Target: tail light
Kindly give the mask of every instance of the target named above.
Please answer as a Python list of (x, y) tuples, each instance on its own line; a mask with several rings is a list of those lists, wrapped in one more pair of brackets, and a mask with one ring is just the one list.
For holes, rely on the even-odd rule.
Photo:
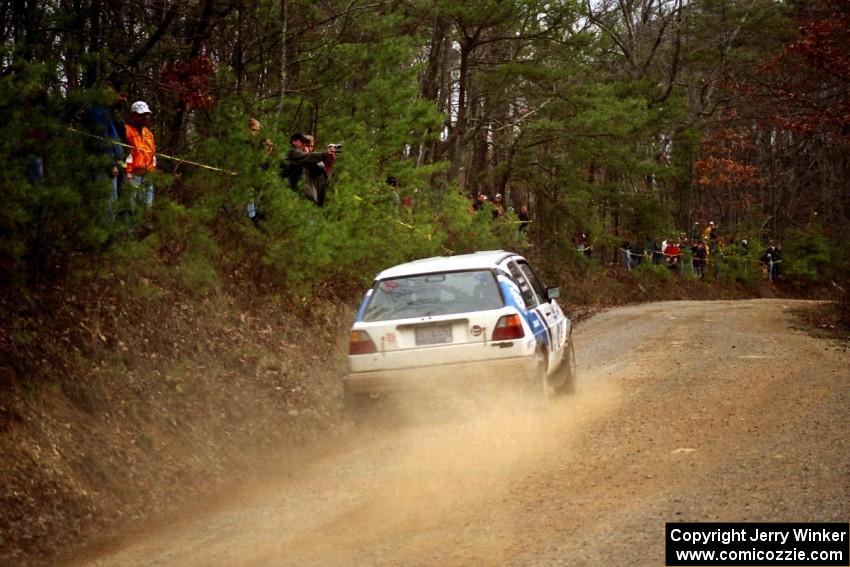
[(516, 339), (524, 337), (524, 331), (521, 319), (519, 315), (514, 314), (510, 315), (505, 315), (499, 319), (494, 330), (492, 340), (496, 341), (500, 340)]
[(368, 354), (377, 352), (376, 345), (366, 331), (358, 330), (352, 330), (350, 334), (349, 355)]

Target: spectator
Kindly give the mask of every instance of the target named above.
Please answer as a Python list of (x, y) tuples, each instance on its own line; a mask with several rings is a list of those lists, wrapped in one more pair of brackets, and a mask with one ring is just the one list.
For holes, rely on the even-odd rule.
[(768, 278), (770, 282), (774, 282), (778, 276), (780, 271), (781, 254), (779, 248), (771, 243), (767, 249), (761, 260), (767, 268)]
[(260, 121), (252, 117), (249, 121), (249, 133), (253, 136), (258, 136), (261, 130), (262, 126)]
[(628, 241), (624, 241), (622, 247), (624, 266), (627, 270), (632, 270), (632, 260), (631, 245)]
[[(326, 161), (321, 161), (315, 164), (311, 163), (305, 164), (305, 168), (307, 175), (307, 182), (312, 184), (317, 196), (317, 206), (323, 207), (326, 197), (326, 192), (333, 165), (333, 159)], [(311, 153), (315, 151), (315, 140), (314, 136), (308, 134), (304, 136), (308, 141), (305, 150)]]
[[(258, 119), (250, 118), (248, 124), (248, 143), (252, 151), (258, 151), (262, 156), (262, 160), (259, 165), (259, 169), (265, 171), (271, 166), (269, 159), (273, 152), (274, 148), (273, 142), (269, 139), (261, 140), (262, 125)], [(257, 189), (251, 188), (251, 197), (245, 208), (246, 214), (252, 222), (256, 223), (262, 220), (262, 214), (258, 211), (257, 202), (261, 196)]]
[(589, 243), (588, 235), (582, 232), (578, 238), (577, 247), (578, 252), (587, 258), (590, 259), (592, 255), (592, 247)]
[(478, 212), (482, 210), (485, 206), (488, 201), (488, 197), (483, 193), (479, 193), (473, 203), (471, 211), (474, 212)]
[(517, 215), (518, 220), (519, 222), (518, 233), (522, 238), (527, 237), (528, 229), (530, 222), (529, 209), (527, 204), (522, 204)]
[(636, 268), (640, 266), (644, 257), (645, 251), (642, 245), (640, 244), (637, 238), (634, 245), (630, 248), (631, 254), (631, 267)]
[(697, 240), (691, 248), (693, 256), (692, 263), (694, 274), (699, 276), (701, 280), (704, 279), (706, 265), (707, 263), (708, 251), (705, 243), (701, 240)]
[(633, 244), (627, 240), (623, 242), (622, 248), (624, 265), (627, 270), (631, 270), (640, 266), (644, 252), (642, 246), (639, 244)]
[(664, 253), (667, 260), (667, 264), (670, 269), (674, 270), (678, 268), (681, 250), (678, 240), (670, 240), (665, 242), (666, 246), (664, 249)]
[(494, 220), (503, 217), (505, 213), (505, 210), (503, 202), (503, 198), (502, 194), (498, 193), (494, 196), (493, 204), (493, 208), (492, 215)]
[(86, 140), (86, 149), (102, 162), (93, 173), (94, 181), (99, 184), (108, 180), (109, 194), (107, 205), (107, 211), (110, 221), (114, 221), (119, 196), (119, 192), (122, 186), (122, 169), (124, 158), (124, 151), (122, 145), (124, 138), (125, 127), (116, 116), (128, 98), (113, 83), (107, 83), (104, 88), (106, 107), (98, 104), (90, 104), (83, 109), (82, 120), (83, 128), (94, 137)]
[(398, 212), (401, 206), (401, 198), (398, 189), (398, 182), (395, 176), (388, 176), (386, 179), (386, 193), (381, 197), (380, 201), (387, 201), (391, 203), (396, 212)]
[(156, 160), (154, 135), (148, 127), (151, 110), (145, 101), (138, 101), (131, 104), (129, 120), (125, 127), (126, 138), (131, 148), (126, 164), (126, 178), (135, 189), (131, 203), (145, 204), (146, 209), (150, 210), (154, 200), (154, 187), (149, 177), (156, 168)]
[(708, 226), (703, 233), (703, 237), (708, 246), (710, 252), (715, 252), (717, 247), (718, 231), (714, 221), (710, 221)]
[(660, 250), (666, 262), (667, 250), (670, 245), (671, 245), (672, 241), (671, 239), (664, 239), (661, 243)]
[(740, 243), (739, 249), (739, 253), (743, 261), (741, 262), (743, 269), (744, 273), (748, 273), (750, 264), (749, 255), (749, 244), (747, 239), (742, 239)]
[[(310, 138), (300, 132), (295, 132), (290, 138), (291, 147), (284, 162), (281, 167), (281, 176), (288, 180), (289, 186), (292, 190), (303, 195), (320, 207), (324, 204), (328, 180), (328, 173), (337, 156), (337, 147), (329, 144), (327, 152), (313, 152)], [(306, 172), (306, 180), (302, 181)]]
[(652, 244), (652, 265), (659, 265), (663, 263), (665, 259), (663, 252), (663, 243), (660, 245), (656, 239)]

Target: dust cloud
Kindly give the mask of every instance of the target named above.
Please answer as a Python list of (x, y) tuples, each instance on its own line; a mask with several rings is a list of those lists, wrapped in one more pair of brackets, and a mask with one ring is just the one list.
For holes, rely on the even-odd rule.
[[(392, 563), (397, 557), (432, 553), (442, 542), (460, 538), (464, 545), (494, 548), (488, 543), (508, 532), (511, 518), (501, 516), (496, 510), (523, 486), (527, 474), (546, 468), (546, 457), (571, 458), (570, 446), (591, 423), (615, 410), (621, 403), (619, 391), (609, 380), (584, 384), (580, 375), (578, 393), (543, 402), (542, 393), (535, 390), (495, 389), (448, 392), (441, 390), (439, 396), (407, 395), (399, 399), (380, 400), (368, 417), (333, 439), (326, 439), (305, 454), (281, 454), (278, 474), (233, 497), (230, 503), (199, 514), (90, 563), (94, 565), (339, 565)], [(473, 558), (455, 558), (463, 564)]]
[[(383, 400), (352, 436), (340, 440), (339, 453), (327, 464), (346, 468), (341, 484), (326, 496), (337, 501), (335, 509), (311, 529), (283, 534), (279, 543), (253, 556), (258, 565), (287, 556), (293, 563), (350, 564), (352, 557), (367, 558), (367, 562), (380, 562), (399, 545), (415, 552), (415, 548), (433, 549), (435, 537), (472, 522), (480, 526), (482, 538), (501, 531), (496, 524), (510, 519), (487, 517), (488, 505), (503, 502), (549, 453), (562, 455), (588, 422), (617, 408), (620, 395), (611, 384), (599, 384), (575, 394), (544, 402), (538, 392), (490, 388), (471, 396), (468, 391), (440, 392), (439, 398), (407, 397), (396, 400)], [(370, 449), (365, 454), (349, 453), (351, 446)]]

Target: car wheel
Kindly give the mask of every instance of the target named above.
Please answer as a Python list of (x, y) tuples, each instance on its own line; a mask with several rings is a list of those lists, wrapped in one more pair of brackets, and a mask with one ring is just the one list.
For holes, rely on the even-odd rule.
[(565, 347), (563, 359), (554, 372), (544, 378), (544, 393), (545, 397), (550, 398), (565, 394), (570, 394), (575, 392), (575, 362), (574, 349), (571, 340)]
[(573, 394), (576, 390), (576, 366), (573, 342), (570, 340), (565, 348), (564, 357), (561, 364), (556, 373), (561, 376), (561, 381), (558, 389), (558, 393), (563, 394)]
[(557, 381), (557, 376), (553, 375), (548, 375), (548, 357), (545, 350), (539, 350), (535, 360), (537, 361), (534, 380), (535, 388), (538, 392), (542, 392), (543, 399), (550, 399), (556, 396), (557, 390), (557, 386), (552, 380)]

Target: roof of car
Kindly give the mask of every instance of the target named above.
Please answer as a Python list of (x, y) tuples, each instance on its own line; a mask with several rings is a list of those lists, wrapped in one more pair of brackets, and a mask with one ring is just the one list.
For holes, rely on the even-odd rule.
[(376, 278), (378, 280), (421, 274), (480, 269), (490, 269), (495, 267), (503, 260), (516, 254), (502, 250), (494, 250), (454, 256), (444, 256), (422, 259), (395, 266), (387, 269), (378, 274)]

